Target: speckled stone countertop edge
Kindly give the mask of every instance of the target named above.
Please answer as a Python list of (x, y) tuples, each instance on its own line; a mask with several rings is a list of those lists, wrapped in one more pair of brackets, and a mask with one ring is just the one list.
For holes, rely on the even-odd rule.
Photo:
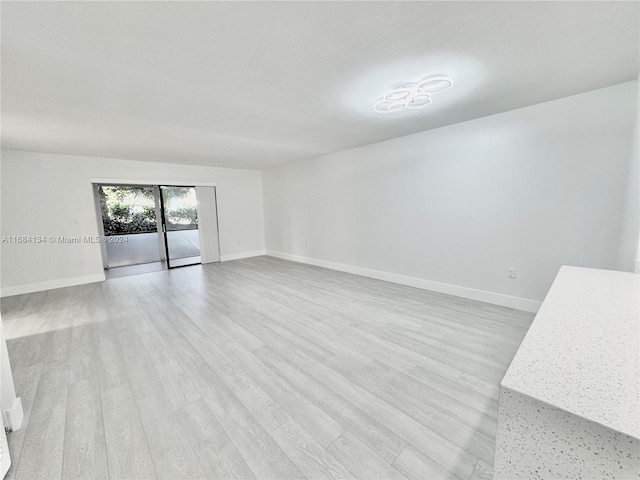
[[(500, 383), (499, 388), (499, 394), (500, 396), (503, 389), (528, 397), (540, 403), (566, 413), (570, 415), (600, 426), (612, 432), (622, 434), (634, 439), (640, 442), (640, 437), (630, 433), (617, 429), (598, 421), (594, 420), (583, 415), (581, 415), (539, 398), (526, 392), (523, 392), (513, 387), (505, 386)], [(498, 403), (501, 401), (499, 396)]]
[[(638, 365), (638, 351), (627, 340), (638, 336), (638, 305), (637, 300), (638, 274), (581, 267), (562, 266), (541, 307), (500, 383), (504, 387), (562, 410), (633, 438), (640, 438), (640, 411), (639, 396), (632, 392), (638, 388), (638, 367), (614, 371), (622, 373), (617, 377), (631, 383), (619, 393), (605, 367), (619, 364), (625, 353), (636, 360), (626, 365)], [(610, 332), (615, 323), (608, 321), (619, 313), (627, 313), (625, 323), (612, 335), (606, 337), (609, 345), (601, 343), (597, 335)], [(556, 370), (570, 362), (578, 364), (567, 379), (574, 385), (558, 381)], [(576, 326), (585, 333), (584, 337), (571, 337)], [(610, 400), (615, 407), (627, 405), (623, 408), (610, 410), (607, 406)], [(600, 308), (600, 299), (605, 299), (602, 310), (593, 309), (592, 305)], [(605, 396), (598, 395), (601, 379)], [(585, 356), (585, 367), (580, 366), (583, 357), (575, 356), (581, 353)], [(583, 318), (590, 319), (589, 323), (581, 323)], [(618, 350), (616, 340), (623, 348)], [(606, 352), (602, 358), (607, 361), (597, 360)], [(632, 336), (624, 334), (628, 330)]]

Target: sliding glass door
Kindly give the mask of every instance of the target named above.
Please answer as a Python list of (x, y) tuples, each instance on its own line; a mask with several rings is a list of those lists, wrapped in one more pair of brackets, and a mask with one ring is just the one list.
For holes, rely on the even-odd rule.
[(198, 227), (198, 206), (195, 187), (175, 186), (160, 186), (160, 198), (163, 229), (165, 241), (167, 264), (169, 268), (179, 267), (201, 263), (200, 250), (200, 243)]
[(107, 261), (106, 267), (110, 268), (160, 262), (164, 259), (164, 247), (158, 234), (161, 230), (157, 218), (158, 213), (155, 187), (150, 185), (146, 186), (126, 185), (98, 185), (97, 191), (104, 234), (106, 238), (105, 242)]
[(220, 261), (218, 232), (216, 190), (214, 186), (137, 185), (117, 184), (94, 184), (97, 214), (106, 238), (102, 245), (104, 267), (114, 276), (132, 274), (118, 268), (123, 267), (138, 273), (163, 269)]

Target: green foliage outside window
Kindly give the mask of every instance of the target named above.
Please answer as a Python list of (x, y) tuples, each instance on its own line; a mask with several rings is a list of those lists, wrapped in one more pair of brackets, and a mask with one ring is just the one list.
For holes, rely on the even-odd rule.
[(177, 208), (170, 210), (166, 213), (166, 222), (171, 230), (191, 229), (197, 227), (197, 212), (195, 207), (183, 207), (181, 208)]
[[(105, 233), (106, 236), (157, 232), (157, 223), (153, 187), (101, 186), (99, 190), (100, 194), (100, 203)], [(195, 207), (170, 208), (170, 203), (167, 207), (166, 219), (169, 230), (177, 230), (197, 228), (197, 212)], [(188, 193), (188, 189), (175, 188), (170, 190), (171, 197), (164, 200), (169, 202), (174, 199), (183, 197)]]

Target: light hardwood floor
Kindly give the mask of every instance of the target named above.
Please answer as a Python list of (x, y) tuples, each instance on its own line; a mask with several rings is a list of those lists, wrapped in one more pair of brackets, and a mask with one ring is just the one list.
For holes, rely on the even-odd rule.
[(256, 258), (113, 279), (105, 282), (6, 298), (1, 305), (18, 394), (22, 397), (26, 417), (23, 429), (8, 435), (13, 463), (9, 479), (54, 478), (215, 478), (268, 479), (337, 478), (382, 479), (491, 479), (496, 427), (498, 385), (531, 322), (533, 314), (267, 257)]

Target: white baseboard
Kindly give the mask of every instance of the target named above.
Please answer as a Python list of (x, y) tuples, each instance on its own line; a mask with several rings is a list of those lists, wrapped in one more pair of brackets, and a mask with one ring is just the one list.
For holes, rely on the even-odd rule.
[(98, 274), (94, 274), (68, 278), (36, 283), (20, 285), (2, 288), (0, 291), (0, 297), (36, 292), (72, 286), (103, 281), (105, 281), (105, 273), (100, 273)]
[(238, 253), (225, 255), (221, 255), (221, 261), (227, 261), (240, 259), (253, 257), (257, 256), (261, 256), (266, 254), (265, 250), (261, 250), (259, 251), (244, 252)]
[(418, 288), (484, 302), (530, 312), (536, 313), (540, 307), (542, 302), (497, 293), (465, 287), (395, 274), (344, 264), (315, 259), (286, 253), (267, 250), (266, 255), (293, 261), (345, 272)]
[(21, 428), (24, 417), (22, 402), (20, 397), (14, 399), (12, 407), (4, 413), (5, 426), (8, 430), (12, 431), (16, 431)]

